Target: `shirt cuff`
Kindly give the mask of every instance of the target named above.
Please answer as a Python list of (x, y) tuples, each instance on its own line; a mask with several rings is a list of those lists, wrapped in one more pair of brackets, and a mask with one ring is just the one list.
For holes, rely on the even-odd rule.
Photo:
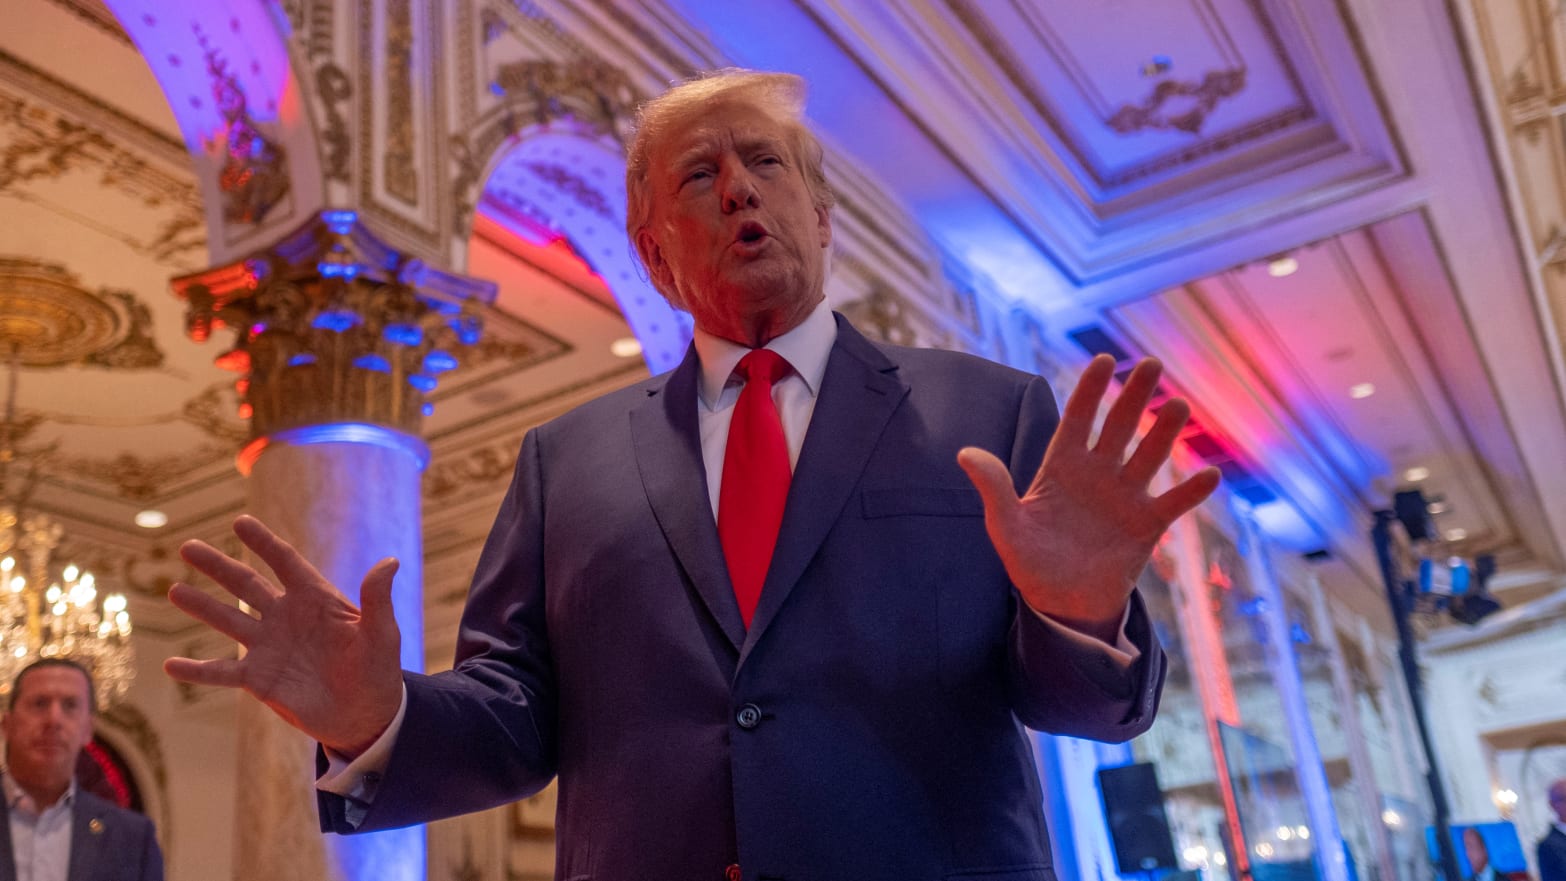
[(387, 728), (369, 748), (352, 760), (323, 745), (323, 750), (328, 760), (328, 768), (316, 781), (316, 789), (340, 796), (345, 800), (345, 819), (354, 828), (360, 825), (374, 800), (402, 724), (408, 704), (407, 690), (404, 684), (398, 710)]
[(1034, 609), (1025, 602), (1021, 604), (1040, 620), (1049, 624), (1064, 638), (1084, 649), (1108, 650), (1112, 661), (1122, 670), (1128, 669), (1140, 659), (1141, 651), (1129, 638), (1126, 631), (1132, 608), (1132, 603), (1128, 601), (1117, 631), (1117, 635), (1114, 643), (1107, 643), (1094, 636), (1081, 632), (1058, 620)]

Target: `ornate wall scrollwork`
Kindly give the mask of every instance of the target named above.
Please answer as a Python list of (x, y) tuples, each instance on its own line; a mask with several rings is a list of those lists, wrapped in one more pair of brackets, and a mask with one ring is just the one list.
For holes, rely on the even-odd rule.
[(321, 134), (324, 150), (324, 169), (326, 177), (331, 180), (348, 181), (351, 144), (347, 129), (347, 121), (339, 107), (352, 96), (352, 83), (346, 71), (335, 63), (326, 63), (315, 70), (316, 85), (325, 117), (325, 127)]
[(390, 195), (410, 205), (418, 203), (418, 187), (414, 148), (413, 73), (412, 53), (414, 34), (412, 19), (411, 0), (389, 0), (386, 21), (387, 119), (387, 147), (383, 164), (384, 186)]
[[(503, 65), (496, 74), (493, 89), (505, 99), (505, 105), (468, 137), (456, 136), (449, 142), (456, 171), (451, 188), (457, 199), (453, 232), (459, 237), (467, 237), (486, 163), (504, 142), (528, 126), (568, 118), (584, 124), (590, 132), (624, 141), (639, 97), (622, 71), (602, 63), (588, 60), (565, 62), (531, 60)], [(593, 188), (564, 169), (538, 168), (532, 169), (577, 199), (585, 208), (607, 218), (614, 214), (602, 196)]]

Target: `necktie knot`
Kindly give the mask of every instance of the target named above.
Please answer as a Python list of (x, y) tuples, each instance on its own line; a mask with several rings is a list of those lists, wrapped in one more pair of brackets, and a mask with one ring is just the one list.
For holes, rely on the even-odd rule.
[(787, 360), (773, 350), (763, 348), (752, 350), (742, 358), (734, 371), (747, 382), (762, 382), (770, 386), (787, 375), (792, 369)]

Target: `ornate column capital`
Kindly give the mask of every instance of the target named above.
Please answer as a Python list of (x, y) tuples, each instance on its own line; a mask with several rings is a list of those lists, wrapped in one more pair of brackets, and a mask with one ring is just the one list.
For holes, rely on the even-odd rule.
[(435, 388), (438, 374), (457, 367), (456, 351), (477, 341), (483, 327), (479, 307), (494, 301), (495, 284), (441, 270), (389, 247), (350, 210), (328, 210), (321, 213), (262, 253), (172, 280), (173, 292), (187, 303), (186, 326), (190, 338), (204, 342), (216, 329), (234, 329), (234, 346), (215, 358), (216, 364), (239, 374), (240, 415), (250, 420), (253, 441), (290, 429), (335, 423), (366, 423), (416, 435), (431, 406), (424, 397)]

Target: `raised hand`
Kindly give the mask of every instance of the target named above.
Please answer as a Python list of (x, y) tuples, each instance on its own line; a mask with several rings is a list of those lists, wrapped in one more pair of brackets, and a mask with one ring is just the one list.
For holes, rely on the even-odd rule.
[(1101, 354), (1093, 359), (1067, 402), (1039, 470), (1024, 494), (1019, 498), (1005, 464), (989, 452), (971, 447), (959, 451), (958, 461), (982, 495), (988, 532), (1014, 585), (1029, 606), (1073, 628), (1112, 642), (1137, 578), (1161, 536), (1174, 520), (1203, 501), (1219, 484), (1217, 468), (1206, 468), (1155, 498), (1148, 493), (1152, 478), (1169, 457), (1179, 433), (1189, 417), (1189, 406), (1179, 398), (1162, 404), (1152, 427), (1127, 459), (1126, 453), (1159, 380), (1161, 364), (1149, 357), (1137, 364), (1108, 413), (1095, 445), (1089, 446), (1097, 411), (1114, 372), (1114, 358)]
[(339, 753), (352, 758), (367, 749), (389, 725), (401, 704), (400, 635), (392, 611), (391, 590), (398, 563), (390, 558), (378, 562), (365, 577), (360, 590), (363, 609), (357, 608), (298, 552), (254, 518), (241, 515), (234, 524), (234, 533), (272, 569), (278, 584), (200, 540), (186, 542), (179, 550), (184, 560), (257, 612), (254, 617), (185, 583), (174, 584), (168, 596), (178, 609), (239, 642), (247, 650), (239, 659), (168, 658), (163, 668), (171, 678), (189, 683), (244, 688), (295, 727)]

